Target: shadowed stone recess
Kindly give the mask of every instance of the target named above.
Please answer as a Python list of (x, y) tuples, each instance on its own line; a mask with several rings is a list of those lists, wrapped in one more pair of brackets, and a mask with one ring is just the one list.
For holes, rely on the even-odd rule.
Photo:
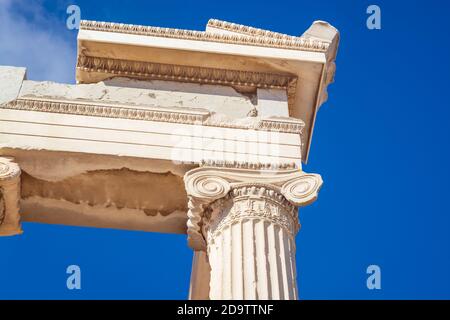
[(23, 171), (21, 197), (25, 199), (35, 196), (48, 199), (63, 200), (76, 204), (86, 203), (90, 206), (100, 205), (108, 208), (113, 207), (120, 209), (126, 208), (142, 210), (149, 216), (161, 215), (166, 216), (177, 210), (187, 211), (187, 198), (182, 178), (169, 172), (165, 173), (137, 172), (126, 168), (115, 170), (99, 170), (91, 171), (58, 181), (47, 181), (35, 178)]

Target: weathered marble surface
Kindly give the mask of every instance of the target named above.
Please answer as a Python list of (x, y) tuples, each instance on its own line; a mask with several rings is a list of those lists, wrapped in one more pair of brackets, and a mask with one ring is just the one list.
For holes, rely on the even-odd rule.
[(149, 106), (203, 109), (223, 115), (230, 119), (242, 118), (247, 116), (251, 110), (255, 108), (257, 104), (256, 92), (252, 94), (241, 94), (231, 87), (224, 86), (155, 80), (149, 81), (143, 81), (119, 77), (92, 84), (80, 84), (74, 85), (51, 82), (24, 81), (18, 97), (35, 97), (68, 100), (90, 101), (123, 104), (142, 107)]
[[(287, 100), (285, 92), (274, 89), (260, 89), (252, 93), (242, 93), (229, 86), (212, 85), (158, 80), (146, 81), (119, 77), (92, 84), (68, 84), (23, 80), (25, 68), (4, 68), (3, 78), (8, 78), (10, 90), (0, 94), (4, 102), (0, 110), (0, 156), (12, 156), (22, 169), (21, 205), (20, 210), (23, 221), (176, 233), (186, 233), (187, 196), (182, 183), (183, 174), (193, 167), (193, 163), (212, 158), (255, 162), (265, 161), (276, 163), (280, 156), (287, 163), (295, 162), (300, 156), (300, 138), (298, 133), (259, 132), (245, 129), (256, 126), (261, 120), (292, 121), (287, 116)], [(174, 115), (185, 112), (203, 120), (205, 127), (173, 122), (168, 123), (70, 114), (62, 109), (60, 113), (42, 111), (52, 105), (60, 106), (67, 102), (73, 105), (116, 107), (163, 111)], [(16, 98), (22, 103), (17, 106), (13, 104)], [(24, 106), (32, 108), (25, 111)]]
[(17, 98), (19, 94), (23, 81), (26, 77), (26, 68), (21, 67), (3, 66), (0, 65), (0, 104), (9, 102)]

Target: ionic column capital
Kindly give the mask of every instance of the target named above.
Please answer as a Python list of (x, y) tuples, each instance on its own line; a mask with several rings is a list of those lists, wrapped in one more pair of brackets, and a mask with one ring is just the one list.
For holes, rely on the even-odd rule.
[(13, 161), (13, 159), (9, 157), (0, 157), (0, 185), (3, 185), (16, 179), (20, 176), (21, 172), (19, 165)]
[(290, 206), (297, 207), (307, 205), (311, 203), (317, 198), (322, 182), (320, 175), (306, 173), (297, 168), (257, 169), (205, 166), (188, 171), (183, 178), (189, 200), (188, 209), (188, 243), (195, 250), (206, 250), (206, 242), (202, 232), (202, 227), (205, 210), (212, 202), (230, 196), (250, 196), (262, 198), (272, 197), (281, 201), (280, 205), (287, 202)]
[(17, 163), (14, 162), (12, 158), (0, 157), (0, 235), (9, 235), (16, 234), (21, 232), (20, 225), (19, 207), (20, 191), (20, 177), (21, 171)]

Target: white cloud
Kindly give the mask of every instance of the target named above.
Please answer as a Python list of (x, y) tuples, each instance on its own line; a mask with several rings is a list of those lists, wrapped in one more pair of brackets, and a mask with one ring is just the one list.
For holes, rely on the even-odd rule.
[(76, 30), (68, 31), (63, 17), (57, 18), (45, 10), (41, 1), (9, 0), (0, 0), (0, 65), (8, 65), (26, 67), (28, 79), (39, 80), (49, 80), (67, 83), (74, 83), (75, 79), (76, 47)]

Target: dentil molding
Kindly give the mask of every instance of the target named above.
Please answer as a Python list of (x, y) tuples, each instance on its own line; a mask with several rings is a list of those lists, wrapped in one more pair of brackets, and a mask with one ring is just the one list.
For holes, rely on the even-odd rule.
[[(247, 86), (251, 87), (277, 89), (284, 89), (295, 90), (297, 77), (291, 75), (248, 71), (201, 67), (138, 61), (100, 57), (95, 57), (79, 54), (77, 61), (77, 69), (89, 72), (98, 72), (114, 74), (120, 76), (136, 77), (147, 79), (191, 82), (205, 84)], [(290, 93), (295, 95), (295, 91)]]
[(207, 24), (207, 27), (211, 27), (245, 35), (256, 37), (264, 37), (278, 39), (284, 39), (288, 40), (293, 39), (300, 39), (300, 37), (291, 36), (281, 33), (276, 32), (239, 24), (225, 21), (216, 19), (210, 19)]

